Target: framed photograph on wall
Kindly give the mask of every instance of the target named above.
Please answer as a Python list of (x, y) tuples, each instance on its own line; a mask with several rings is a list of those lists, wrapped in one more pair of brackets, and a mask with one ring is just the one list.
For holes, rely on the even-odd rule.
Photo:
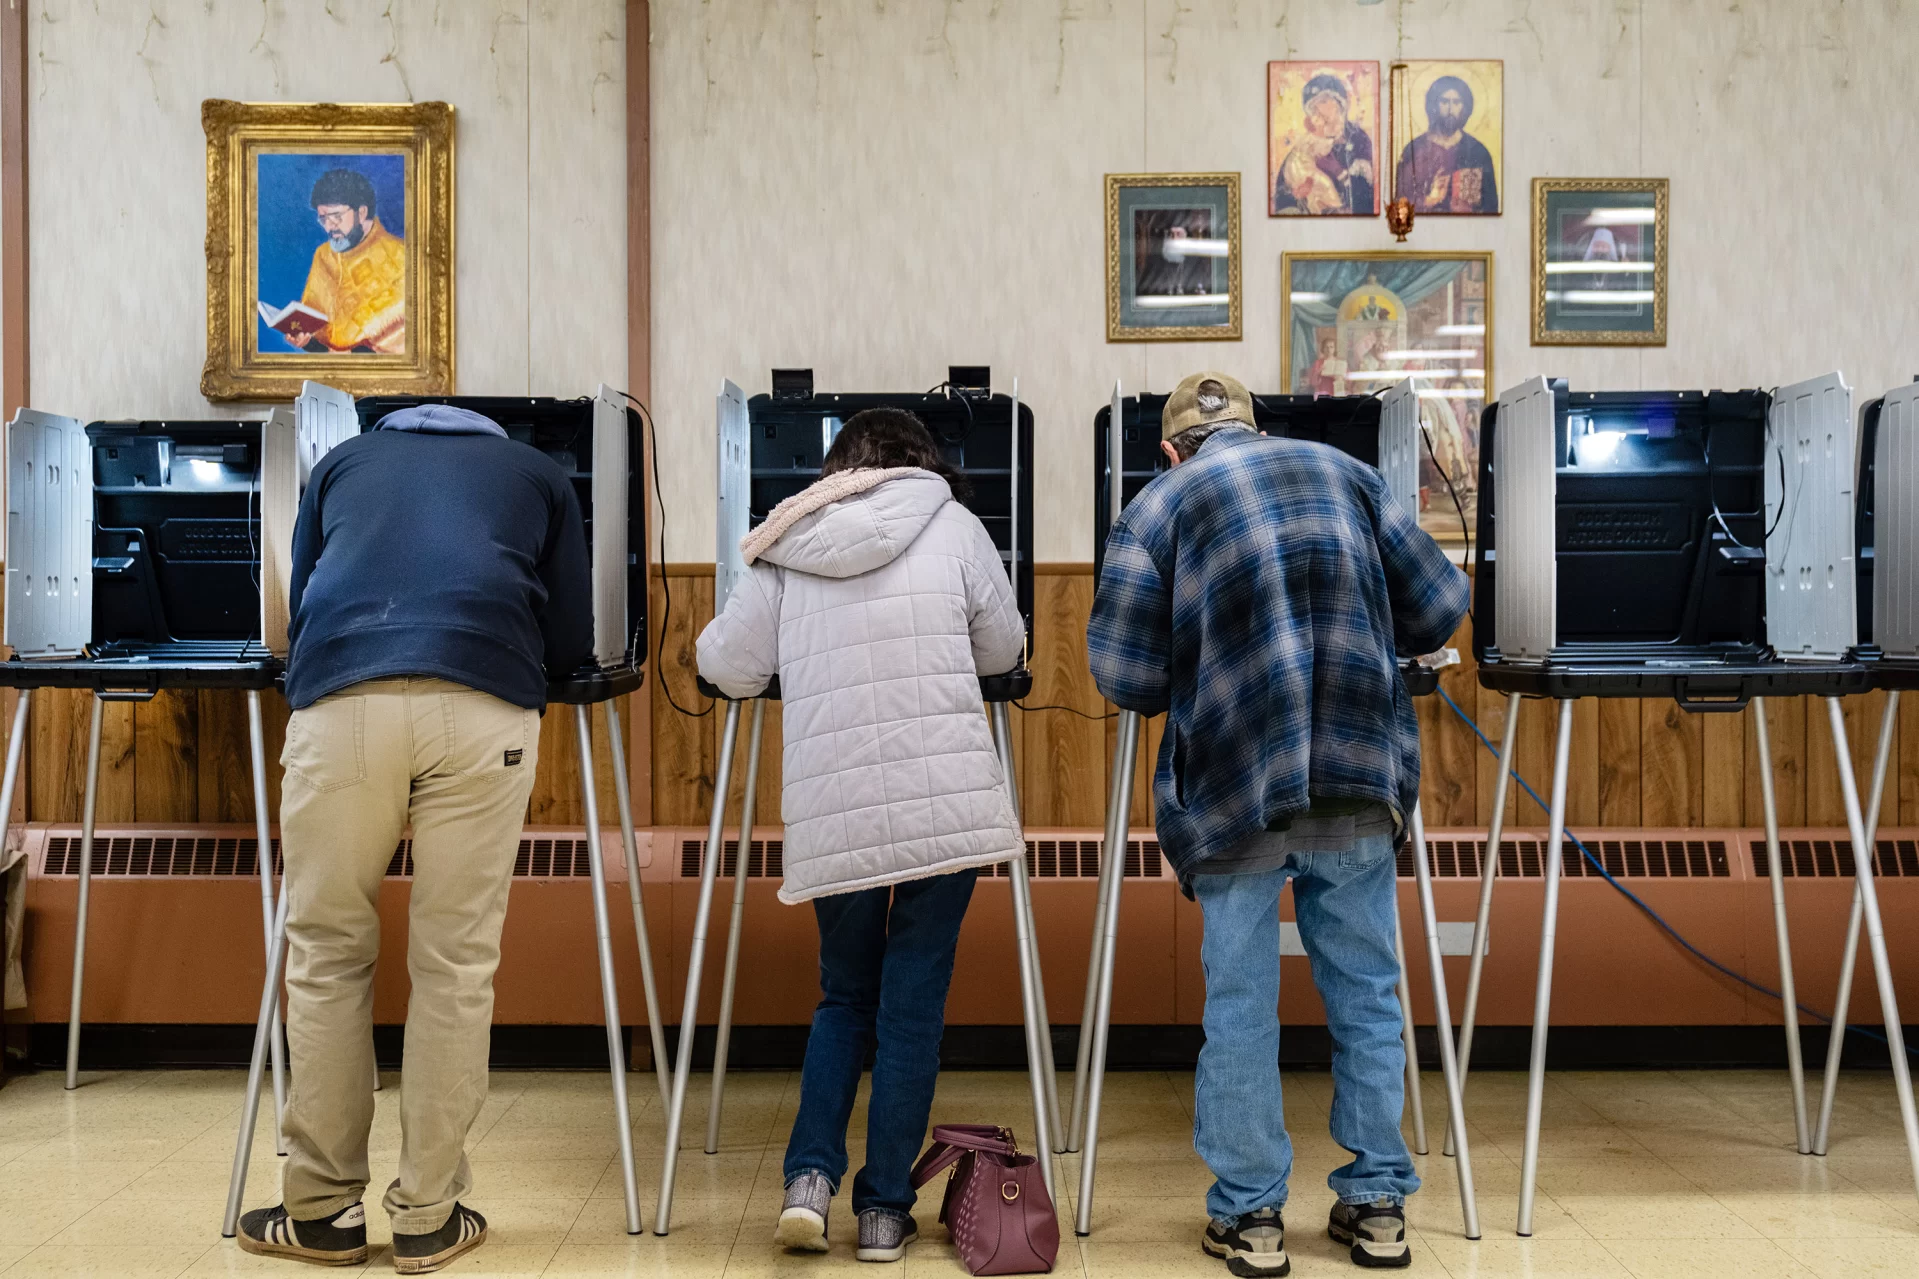
[(207, 144), (207, 354), (200, 389), (213, 400), (284, 400), (294, 398), (303, 379), (322, 381), (353, 394), (448, 394), (454, 390), (453, 223), (453, 108), (445, 103), (365, 104), (246, 103), (209, 99), (201, 105)]
[(1664, 345), (1666, 341), (1669, 184), (1667, 179), (1538, 179), (1533, 180), (1532, 279), (1532, 343), (1536, 345)]
[(1375, 216), (1379, 211), (1380, 71), (1377, 61), (1351, 62), (1275, 61), (1268, 63), (1267, 128), (1269, 154), (1267, 192), (1269, 215)]
[(1393, 194), (1410, 200), (1418, 216), (1495, 215), (1502, 211), (1500, 181), (1503, 171), (1503, 62), (1499, 60), (1414, 60), (1392, 64), (1390, 93), (1392, 118)]
[(1282, 379), (1288, 393), (1333, 396), (1373, 394), (1409, 377), (1415, 379), (1421, 423), (1432, 447), (1420, 460), (1419, 523), (1436, 538), (1448, 544), (1463, 544), (1476, 519), (1479, 416), (1493, 382), (1493, 258), (1490, 252), (1353, 252), (1349, 253), (1287, 253), (1282, 256)]
[(1107, 175), (1105, 197), (1108, 342), (1237, 340), (1241, 338), (1240, 175), (1235, 173)]

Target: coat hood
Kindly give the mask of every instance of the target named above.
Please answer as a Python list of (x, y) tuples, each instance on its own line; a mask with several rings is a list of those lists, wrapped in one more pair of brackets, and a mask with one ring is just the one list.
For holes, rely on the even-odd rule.
[(427, 434), (488, 434), (506, 438), (506, 432), (498, 423), (474, 411), (446, 404), (425, 404), (394, 411), (381, 418), (374, 430), (393, 430)]
[(778, 505), (765, 522), (740, 544), (748, 565), (760, 558), (783, 567), (824, 577), (850, 578), (893, 562), (914, 540), (953, 495), (945, 479), (919, 468), (855, 469), (832, 474)]

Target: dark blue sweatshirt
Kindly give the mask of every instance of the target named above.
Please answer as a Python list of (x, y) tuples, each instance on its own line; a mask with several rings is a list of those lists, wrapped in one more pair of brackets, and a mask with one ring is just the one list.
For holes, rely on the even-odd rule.
[(487, 418), (450, 406), (429, 406), (388, 415), (378, 426), (333, 448), (313, 470), (293, 535), (287, 699), (296, 709), (362, 680), (405, 675), (435, 676), (460, 683), (526, 708), (544, 707), (548, 673), (569, 674), (591, 655), (591, 584), (581, 511), (570, 481), (554, 462), (530, 446), (510, 440)]

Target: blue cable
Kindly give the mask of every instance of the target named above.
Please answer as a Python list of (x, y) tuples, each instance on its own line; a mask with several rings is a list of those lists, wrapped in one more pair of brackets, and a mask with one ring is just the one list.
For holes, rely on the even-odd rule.
[[(1607, 883), (1633, 903), (1661, 929), (1690, 954), (1720, 973), (1774, 1000), (1783, 1002), (1783, 994), (1748, 977), (1705, 953), (1675, 929), (1655, 910), (1613, 876), (1576, 835), (1567, 829), (1563, 833)], [(1498, 750), (1473, 719), (1442, 688), (1435, 691), (1470, 728), (1481, 743), (1498, 759)], [(1510, 775), (1533, 801), (1550, 815), (1550, 807), (1515, 770), (1509, 769)], [(1878, 1043), (1888, 1044), (1884, 1036), (1850, 1024), (1846, 1030)], [(1830, 1026), (1833, 1018), (1798, 1002), (1799, 1011)], [(1908, 1057), (1919, 1056), (1919, 1052), (1907, 1048)], [(1485, 856), (1497, 856), (1497, 850), (1487, 849)], [(1559, 850), (1549, 850), (1547, 856), (1557, 856)]]

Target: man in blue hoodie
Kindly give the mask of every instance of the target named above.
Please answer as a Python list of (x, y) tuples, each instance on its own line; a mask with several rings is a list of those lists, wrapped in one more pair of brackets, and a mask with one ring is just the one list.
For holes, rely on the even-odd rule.
[(433, 404), (399, 411), (332, 450), (314, 470), (300, 509), (292, 546), (288, 730), (281, 821), (288, 898), (287, 1025), (294, 1076), (284, 1123), (289, 1150), (281, 1204), (243, 1217), (239, 1244), (248, 1252), (332, 1265), (365, 1262), (369, 1127), (373, 1116), (372, 978), (379, 947), (379, 889), (405, 827), (412, 825), (408, 969), (411, 979), (400, 1106), (403, 1132), (398, 1178), (385, 1191), (399, 1273), (430, 1272), (485, 1241), (485, 1219), (460, 1203), (473, 1184), (463, 1144), (486, 1096), (493, 981), (514, 858), (534, 775), (548, 676), (573, 672), (591, 653), (591, 586), (581, 510), (570, 480), (557, 464), (479, 413)]

